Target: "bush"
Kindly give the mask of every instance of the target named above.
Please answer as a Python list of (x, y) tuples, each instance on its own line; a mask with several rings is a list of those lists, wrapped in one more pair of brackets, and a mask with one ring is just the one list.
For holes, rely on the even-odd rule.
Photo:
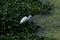
[[(33, 16), (38, 14), (42, 12), (47, 12), (52, 8), (48, 5), (45, 5), (40, 2), (38, 2), (35, 0), (1, 0), (0, 3), (1, 3), (0, 10), (0, 36), (1, 34), (6, 35), (8, 33), (23, 33), (21, 32), (28, 33), (32, 33), (33, 32), (32, 28), (33, 29), (35, 27), (33, 27), (31, 22), (28, 23), (27, 21), (27, 23), (19, 24), (20, 21), (23, 16), (27, 16), (31, 14)], [(36, 29), (37, 28), (35, 28), (35, 29)]]
[(40, 36), (40, 37), (36, 35), (26, 34), (25, 33), (19, 34), (20, 33), (17, 34), (13, 33), (15, 34), (10, 34), (2, 35), (0, 36), (0, 40), (57, 40), (55, 38), (51, 38)]
[[(2, 12), (0, 14), (1, 21), (0, 21), (0, 31), (10, 32), (10, 31), (17, 31), (17, 30), (20, 30), (23, 31), (25, 27), (26, 29), (29, 29), (30, 27), (32, 27), (31, 23), (30, 24), (28, 23), (28, 24), (21, 25), (19, 23), (21, 19), (23, 16), (27, 16), (31, 14), (31, 15), (35, 15), (41, 12), (48, 12), (50, 7), (51, 7), (47, 5), (44, 5), (41, 3), (33, 0), (21, 0), (20, 2), (19, 0), (3, 0), (1, 1), (1, 10), (0, 11)], [(29, 28), (26, 27), (29, 26)], [(26, 25), (26, 26), (25, 26)], [(30, 26), (29, 26), (30, 25)]]

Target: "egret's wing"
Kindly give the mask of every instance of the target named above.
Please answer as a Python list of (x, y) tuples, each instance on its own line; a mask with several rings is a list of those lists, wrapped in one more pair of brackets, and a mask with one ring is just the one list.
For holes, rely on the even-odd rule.
[(27, 17), (23, 17), (21, 21), (20, 20), (20, 24), (26, 21), (27, 21)]

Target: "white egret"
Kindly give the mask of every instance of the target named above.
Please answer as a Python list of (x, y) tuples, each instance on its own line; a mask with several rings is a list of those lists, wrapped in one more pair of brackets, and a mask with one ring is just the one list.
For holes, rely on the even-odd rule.
[(29, 20), (32, 16), (30, 14), (28, 17), (26, 16), (21, 19), (20, 24), (21, 24)]

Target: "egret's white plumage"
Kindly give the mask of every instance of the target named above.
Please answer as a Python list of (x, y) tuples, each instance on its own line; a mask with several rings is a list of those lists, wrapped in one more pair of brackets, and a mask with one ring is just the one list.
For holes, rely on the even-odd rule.
[(27, 16), (23, 17), (21, 21), (20, 20), (20, 24), (24, 23), (25, 22), (31, 18), (33, 16), (29, 15), (27, 18)]
[(33, 16), (29, 15), (27, 19), (28, 20)]
[(27, 16), (25, 16), (25, 18), (24, 16), (20, 22), (20, 24), (21, 24), (26, 21), (27, 21)]

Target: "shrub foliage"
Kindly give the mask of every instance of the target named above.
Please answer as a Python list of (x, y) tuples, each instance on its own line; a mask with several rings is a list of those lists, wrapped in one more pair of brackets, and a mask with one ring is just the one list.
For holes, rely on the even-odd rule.
[[(41, 13), (42, 12), (47, 12), (52, 8), (48, 5), (41, 4), (43, 3), (41, 2), (37, 2), (37, 0), (0, 0), (0, 36), (1, 34), (6, 35), (8, 33), (13, 33), (11, 34), (16, 33), (23, 33), (21, 32), (26, 33), (30, 33), (34, 31), (31, 29), (35, 28), (33, 27), (31, 22), (29, 22), (21, 24), (20, 23), (21, 18), (25, 16), (32, 15), (33, 16)], [(27, 38), (26, 40), (28, 40)]]

